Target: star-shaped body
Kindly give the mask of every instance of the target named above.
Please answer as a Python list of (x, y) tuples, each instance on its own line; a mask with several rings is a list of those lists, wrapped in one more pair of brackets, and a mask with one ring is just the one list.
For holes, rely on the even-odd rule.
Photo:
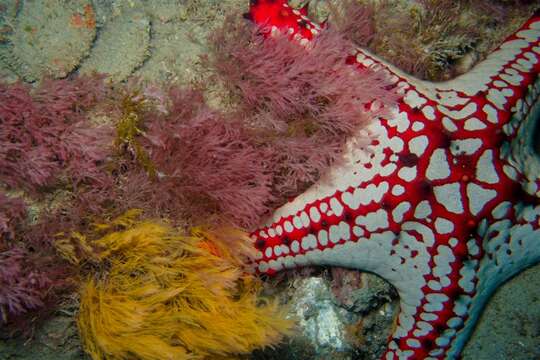
[[(495, 289), (512, 276), (540, 260), (540, 155), (535, 152), (534, 141), (539, 141), (540, 87), (540, 13), (537, 13), (485, 60), (466, 74), (445, 83), (431, 83), (413, 78), (361, 49), (346, 59), (352, 66), (367, 67), (387, 73), (402, 95), (388, 119), (377, 119), (357, 136), (365, 137), (368, 132), (376, 137), (368, 149), (349, 148), (345, 163), (331, 170), (330, 176), (275, 212), (268, 224), (252, 234), (258, 253), (257, 268), (262, 273), (274, 273), (280, 270), (309, 265), (339, 266), (373, 272), (388, 280), (398, 291), (400, 298), (400, 312), (395, 330), (389, 340), (384, 359), (456, 359), (470, 335), (483, 307)], [(293, 10), (282, 0), (253, 0), (248, 18), (275, 31), (285, 31), (305, 45), (321, 29), (305, 17), (305, 11)]]

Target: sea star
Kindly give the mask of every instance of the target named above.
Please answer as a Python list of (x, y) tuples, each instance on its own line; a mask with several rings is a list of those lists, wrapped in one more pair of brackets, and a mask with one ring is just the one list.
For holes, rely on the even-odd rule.
[[(386, 72), (402, 95), (388, 119), (376, 118), (367, 130), (376, 136), (368, 150), (348, 147), (346, 163), (332, 169), (328, 177), (276, 211), (267, 225), (251, 233), (258, 253), (256, 266), (259, 272), (272, 274), (279, 270), (308, 265), (337, 266), (370, 271), (388, 280), (399, 291), (400, 311), (395, 329), (389, 340), (383, 359), (453, 359), (458, 357), (490, 295), (505, 281), (525, 268), (540, 261), (540, 157), (534, 144), (539, 135), (540, 89), (540, 12), (538, 12), (488, 57), (466, 74), (448, 82), (434, 83), (415, 79), (362, 49), (346, 59), (351, 65)], [(304, 10), (291, 9), (285, 0), (252, 0), (248, 18), (274, 32), (281, 30), (305, 45), (322, 30), (309, 20)], [(357, 135), (365, 137), (366, 129)]]

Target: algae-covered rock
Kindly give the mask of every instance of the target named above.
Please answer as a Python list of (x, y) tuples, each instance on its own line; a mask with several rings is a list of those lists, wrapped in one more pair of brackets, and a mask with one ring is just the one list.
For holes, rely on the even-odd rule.
[(152, 35), (150, 43), (153, 55), (133, 74), (138, 78), (155, 83), (173, 83), (192, 84), (209, 83), (205, 80), (210, 71), (200, 61), (201, 56), (208, 52), (207, 39), (214, 30), (215, 26), (223, 20), (225, 13), (240, 14), (245, 11), (245, 2), (240, 0), (223, 0), (219, 1), (197, 0), (163, 0), (159, 1), (146, 2), (144, 8), (147, 15), (152, 19)]
[(191, 30), (188, 23), (181, 24), (175, 23), (157, 23), (153, 25), (154, 35), (152, 38), (152, 56), (135, 72), (135, 76), (153, 82), (174, 82), (189, 83), (199, 78), (203, 69), (198, 68), (199, 60), (199, 56), (203, 54), (205, 49), (201, 44), (194, 41)]
[(34, 81), (44, 76), (51, 76), (57, 78), (63, 78), (76, 68), (80, 62), (88, 53), (96, 33), (96, 27), (94, 10), (90, 0), (27, 0), (22, 4), (19, 12), (13, 23), (6, 46), (2, 50), (0, 56), (9, 67), (21, 77), (28, 81)]
[(117, 82), (124, 80), (143, 63), (149, 54), (150, 33), (151, 27), (150, 21), (143, 11), (136, 10), (121, 13), (115, 17), (110, 19), (101, 30), (90, 55), (81, 65), (80, 72), (84, 74), (89, 74), (95, 72), (109, 74), (110, 81)]

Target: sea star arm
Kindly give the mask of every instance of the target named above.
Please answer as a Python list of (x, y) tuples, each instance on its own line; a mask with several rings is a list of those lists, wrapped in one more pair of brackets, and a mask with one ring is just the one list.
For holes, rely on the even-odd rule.
[[(459, 355), (490, 295), (503, 282), (527, 266), (540, 261), (539, 228), (540, 167), (538, 157), (532, 150), (532, 135), (525, 136), (537, 126), (539, 109), (540, 31), (540, 14), (535, 14), (519, 31), (504, 42), (493, 54), (467, 74), (446, 83), (431, 83), (412, 78), (364, 50), (346, 58), (351, 65), (385, 72), (402, 94), (388, 119), (375, 119), (368, 129), (360, 130), (357, 136), (376, 135), (369, 149), (347, 148), (345, 163), (330, 170), (329, 176), (275, 212), (268, 224), (251, 234), (258, 251), (257, 270), (271, 274), (282, 269), (310, 265), (342, 266), (374, 272), (394, 285), (400, 296), (400, 313), (384, 358), (423, 359), (453, 358)], [(253, 0), (248, 17), (273, 31), (284, 31), (303, 45), (316, 36), (320, 28), (308, 20), (303, 12), (291, 8), (282, 0)]]

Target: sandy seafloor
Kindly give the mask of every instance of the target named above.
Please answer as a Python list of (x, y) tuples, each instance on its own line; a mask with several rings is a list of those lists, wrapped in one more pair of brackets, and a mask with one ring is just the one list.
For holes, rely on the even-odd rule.
[[(45, 72), (58, 76), (74, 71), (83, 73), (97, 71), (110, 73), (112, 81), (121, 81), (132, 78), (158, 83), (175, 83), (195, 85), (208, 77), (208, 71), (202, 67), (199, 56), (207, 50), (207, 36), (228, 11), (241, 15), (247, 8), (248, 0), (170, 0), (148, 1), (122, 0), (91, 0), (96, 15), (97, 33), (94, 40), (92, 32), (71, 32), (63, 28), (61, 24), (74, 8), (82, 8), (89, 1), (77, 0), (64, 2), (59, 0), (26, 1), (2, 0), (0, 4), (0, 80), (9, 82), (21, 79), (32, 81)], [(289, 300), (292, 305), (291, 310), (302, 318), (297, 335), (276, 349), (257, 352), (251, 359), (375, 359), (384, 346), (397, 310), (398, 301), (391, 287), (374, 275), (351, 272), (340, 273), (341, 285), (331, 281), (330, 270), (314, 270), (282, 279), (276, 291), (272, 288), (276, 280), (268, 282), (269, 291)], [(463, 353), (463, 358), (469, 360), (501, 360), (505, 359), (526, 360), (540, 358), (540, 265), (522, 273), (502, 287), (489, 303), (475, 332)], [(80, 346), (74, 319), (77, 309), (69, 302), (36, 332), (32, 340), (0, 340), (0, 360), (29, 359), (59, 360), (87, 358)], [(218, 106), (220, 89), (217, 85), (207, 90), (206, 96)], [(31, 43), (30, 34), (40, 37), (38, 47)], [(19, 17), (15, 24), (16, 4), (19, 4)], [(9, 32), (17, 25), (20, 31), (14, 35)]]

